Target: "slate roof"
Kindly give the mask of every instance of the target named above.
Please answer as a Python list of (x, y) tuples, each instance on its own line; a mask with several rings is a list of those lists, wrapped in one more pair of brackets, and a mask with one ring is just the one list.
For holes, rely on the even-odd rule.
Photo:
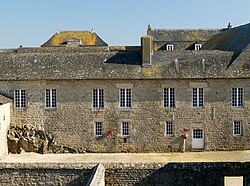
[(52, 47), (59, 46), (63, 43), (69, 40), (75, 40), (77, 39), (81, 40), (81, 45), (86, 46), (107, 46), (108, 44), (101, 39), (95, 32), (87, 31), (59, 31), (59, 32), (54, 34), (50, 39), (40, 46), (45, 47)]
[(235, 61), (241, 54), (249, 45), (250, 41), (250, 23), (237, 27), (229, 29), (221, 33), (214, 36), (203, 45), (202, 50), (213, 50), (230, 51), (234, 52), (234, 54), (231, 60), (228, 65), (228, 67), (235, 62)]
[(156, 41), (206, 41), (212, 37), (214, 35), (219, 33), (224, 29), (220, 29), (216, 28), (214, 29), (149, 29), (147, 33), (148, 35), (152, 36), (153, 40)]
[(245, 67), (249, 65), (249, 58), (242, 57), (242, 60), (227, 69), (227, 66), (233, 56), (233, 52), (221, 51), (181, 51), (177, 52), (167, 51), (155, 51), (152, 57), (152, 66), (148, 68), (143, 68), (141, 65), (141, 58), (140, 51), (126, 50), (108, 50), (108, 47), (103, 47), (103, 50), (95, 51), (93, 49), (87, 52), (87, 47), (82, 51), (71, 51), (68, 48), (67, 52), (58, 52), (58, 50), (52, 51), (54, 50), (39, 52), (38, 48), (35, 52), (26, 52), (22, 48), (21, 52), (0, 53), (0, 80), (42, 80), (83, 79), (154, 79), (177, 78), (239, 78), (250, 77), (250, 69)]
[[(14, 50), (0, 50), (0, 80), (68, 80), (91, 79), (174, 79), (178, 78), (185, 79), (224, 78), (250, 78), (250, 45), (248, 45), (235, 59), (235, 51), (213, 50), (209, 50), (191, 51), (187, 50), (181, 51), (154, 51), (152, 57), (152, 65), (148, 67), (143, 67), (142, 63), (140, 47), (120, 47), (98, 46), (85, 46), (73, 48), (61, 47), (22, 48)], [(249, 36), (245, 32), (249, 26), (248, 24), (246, 27), (238, 29), (231, 29), (225, 32), (231, 33), (233, 30), (244, 31), (244, 39), (248, 42)], [(236, 40), (232, 36), (231, 41), (237, 42), (241, 46), (237, 38), (240, 37), (235, 33)], [(234, 58), (234, 63), (231, 62)]]
[(243, 25), (238, 27), (232, 28), (225, 31), (212, 37), (209, 41), (206, 42), (202, 48), (202, 49), (207, 50), (215, 50), (232, 51), (236, 52), (237, 51), (241, 51), (243, 50), (249, 45), (250, 41), (250, 23)]

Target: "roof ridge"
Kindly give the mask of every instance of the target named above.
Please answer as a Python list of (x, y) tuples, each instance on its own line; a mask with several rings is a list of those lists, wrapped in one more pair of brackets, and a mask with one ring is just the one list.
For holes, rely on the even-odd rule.
[(171, 28), (159, 29), (155, 29), (154, 27), (153, 31), (157, 30), (172, 31), (172, 30), (177, 31), (182, 31), (185, 30), (183, 31), (187, 30), (185, 31), (196, 30), (221, 30), (226, 28)]
[(59, 33), (72, 32), (88, 32), (95, 33), (95, 31), (87, 30), (58, 30)]

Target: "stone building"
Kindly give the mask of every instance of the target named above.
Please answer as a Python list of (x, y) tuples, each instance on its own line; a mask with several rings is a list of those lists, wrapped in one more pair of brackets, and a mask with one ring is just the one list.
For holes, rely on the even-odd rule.
[[(141, 46), (127, 46), (121, 47), (109, 46), (97, 35), (93, 32), (58, 32), (48, 41), (39, 48), (20, 48), (13, 50), (0, 50), (0, 95), (6, 100), (1, 103), (2, 107), (7, 104), (10, 108), (8, 114), (10, 118), (10, 126), (17, 127), (32, 127), (38, 130), (43, 130), (53, 135), (55, 141), (59, 144), (78, 149), (83, 149), (89, 152), (163, 152), (183, 150), (184, 141), (186, 150), (237, 150), (250, 149), (250, 65), (250, 23), (239, 27), (225, 29), (171, 30), (159, 30), (149, 27), (148, 35), (141, 38)], [(0, 109), (1, 119), (5, 116)], [(7, 124), (1, 121), (1, 127)]]

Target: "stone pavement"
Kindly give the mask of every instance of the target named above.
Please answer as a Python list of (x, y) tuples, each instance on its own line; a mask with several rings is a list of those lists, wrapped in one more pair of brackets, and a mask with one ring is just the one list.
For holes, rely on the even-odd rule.
[(76, 162), (83, 163), (157, 163), (180, 162), (250, 162), (250, 150), (246, 151), (223, 151), (201, 152), (196, 152), (174, 153), (97, 153), (75, 154), (41, 154), (31, 153), (15, 154), (11, 154), (4, 156), (0, 157), (0, 163), (72, 163)]

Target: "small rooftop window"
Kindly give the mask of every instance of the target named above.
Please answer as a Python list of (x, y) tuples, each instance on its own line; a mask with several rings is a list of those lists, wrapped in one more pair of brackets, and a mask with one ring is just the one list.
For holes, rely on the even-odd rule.
[(174, 45), (170, 44), (167, 44), (166, 46), (166, 50), (169, 51), (173, 51), (174, 49)]
[(195, 50), (197, 51), (201, 49), (202, 45), (203, 44), (195, 44)]

